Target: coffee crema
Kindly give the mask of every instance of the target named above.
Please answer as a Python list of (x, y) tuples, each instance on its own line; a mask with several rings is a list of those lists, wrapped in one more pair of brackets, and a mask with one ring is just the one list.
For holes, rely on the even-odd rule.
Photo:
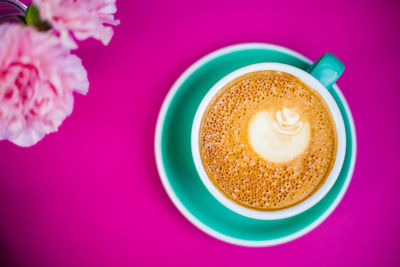
[(200, 156), (204, 168), (211, 181), (225, 196), (238, 204), (248, 208), (259, 210), (277, 210), (296, 205), (310, 196), (325, 182), (334, 163), (337, 149), (337, 136), (335, 126), (327, 105), (317, 91), (311, 88), (296, 77), (284, 72), (267, 70), (248, 73), (228, 83), (214, 97), (208, 105), (201, 122), (199, 137)]

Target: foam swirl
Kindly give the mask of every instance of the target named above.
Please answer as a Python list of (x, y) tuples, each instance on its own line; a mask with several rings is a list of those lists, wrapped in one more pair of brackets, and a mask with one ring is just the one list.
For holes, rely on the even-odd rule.
[(264, 110), (257, 112), (250, 121), (248, 129), (249, 142), (254, 151), (267, 161), (278, 162), (285, 162), (292, 159), (304, 151), (308, 144), (310, 139), (310, 127), (308, 122), (301, 119), (299, 114), (295, 110), (284, 107), (283, 109), (275, 112), (275, 115), (272, 111)]

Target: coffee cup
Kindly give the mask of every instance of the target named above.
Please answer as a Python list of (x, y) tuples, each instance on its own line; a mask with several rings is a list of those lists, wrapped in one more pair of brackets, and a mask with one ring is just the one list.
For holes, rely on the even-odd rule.
[[(344, 66), (334, 55), (327, 53), (320, 58), (307, 72), (294, 66), (280, 63), (270, 62), (260, 63), (247, 66), (240, 68), (225, 76), (214, 85), (205, 96), (198, 107), (192, 126), (191, 139), (192, 154), (197, 171), (201, 180), (211, 195), (227, 208), (241, 215), (251, 218), (263, 220), (273, 220), (291, 217), (303, 212), (312, 207), (317, 203), (327, 194), (334, 184), (340, 173), (344, 160), (346, 148), (346, 134), (343, 119), (340, 111), (335, 101), (329, 92), (330, 88), (340, 76), (344, 70)], [(326, 105), (326, 107), (329, 112), (335, 134), (334, 158), (325, 178), (321, 182), (317, 187), (302, 200), (283, 208), (275, 209), (259, 209), (243, 205), (235, 201), (230, 197), (210, 179), (209, 175), (206, 170), (201, 155), (200, 139), (203, 119), (208, 107), (215, 97), (228, 85), (240, 78), (252, 73), (262, 72), (263, 71), (268, 71), (285, 74), (298, 79), (303, 84), (314, 90), (320, 97)], [(277, 113), (281, 118), (285, 113), (288, 118), (286, 122), (299, 117), (292, 114), (290, 110), (284, 109), (281, 113)], [(297, 136), (293, 142), (293, 136), (289, 136), (291, 142), (288, 147), (290, 151), (295, 145), (290, 145), (299, 143), (302, 139)], [(286, 160), (290, 166), (290, 159), (280, 154), (273, 159)], [(313, 132), (312, 127), (307, 127), (301, 136), (306, 136)], [(258, 190), (256, 185), (250, 185), (249, 190)], [(244, 173), (242, 178), (240, 174), (235, 180), (246, 179)], [(284, 128), (297, 131), (298, 125), (294, 128)], [(255, 128), (258, 129), (257, 122), (255, 122)], [(267, 157), (272, 157), (267, 153)], [(256, 151), (262, 155), (262, 152)]]

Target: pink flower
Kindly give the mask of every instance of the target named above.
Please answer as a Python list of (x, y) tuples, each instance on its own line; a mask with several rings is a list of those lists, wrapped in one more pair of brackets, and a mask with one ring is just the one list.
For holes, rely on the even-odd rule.
[(33, 28), (15, 24), (1, 24), (0, 29), (1, 40), (0, 45), (0, 140), (7, 139), (20, 146), (30, 146), (35, 144), (47, 134), (56, 131), (66, 117), (71, 114), (73, 107), (73, 91), (86, 94), (88, 90), (87, 74), (78, 57), (70, 54), (69, 50), (65, 48), (56, 36), (49, 32), (39, 32)]
[(34, 3), (39, 10), (40, 16), (42, 20), (46, 21), (60, 34), (61, 38), (68, 47), (73, 48), (77, 48), (77, 45), (71, 37), (70, 34), (74, 35), (76, 39), (83, 40), (91, 37), (102, 41), (105, 46), (110, 42), (113, 34), (113, 29), (104, 25), (113, 25), (115, 26), (119, 24), (119, 20), (114, 20), (114, 14), (116, 10), (115, 0), (34, 0)]

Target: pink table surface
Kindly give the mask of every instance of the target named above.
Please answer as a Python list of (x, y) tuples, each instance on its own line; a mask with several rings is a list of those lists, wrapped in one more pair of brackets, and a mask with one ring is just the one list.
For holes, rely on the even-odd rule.
[[(139, 265), (208, 266), (249, 266), (253, 265), (308, 266), (320, 265), (339, 266), (400, 266), (400, 217), (399, 213), (400, 193), (399, 159), (400, 101), (399, 73), (400, 51), (400, 5), (398, 1), (316, 1), (265, 1), (234, 1), (230, 0), (206, 1), (151, 0), (145, 1), (118, 0), (118, 17), (123, 23), (116, 29), (114, 38), (108, 48), (94, 41), (85, 41), (78, 52), (88, 70), (91, 86), (88, 96), (77, 96), (73, 114), (64, 123), (58, 133), (50, 135), (37, 145), (28, 149), (19, 148), (7, 142), (0, 142), (0, 265), (49, 266), (135, 266)], [(215, 49), (242, 42), (265, 42), (283, 45), (299, 52), (314, 60), (327, 50), (335, 54), (346, 64), (345, 73), (338, 83), (348, 101), (354, 116), (358, 138), (358, 156), (354, 175), (348, 191), (341, 203), (329, 218), (312, 232), (290, 243), (268, 248), (245, 248), (223, 243), (203, 233), (186, 220), (173, 205), (162, 187), (155, 165), (153, 143), (156, 118), (164, 97), (175, 80), (191, 63)]]

